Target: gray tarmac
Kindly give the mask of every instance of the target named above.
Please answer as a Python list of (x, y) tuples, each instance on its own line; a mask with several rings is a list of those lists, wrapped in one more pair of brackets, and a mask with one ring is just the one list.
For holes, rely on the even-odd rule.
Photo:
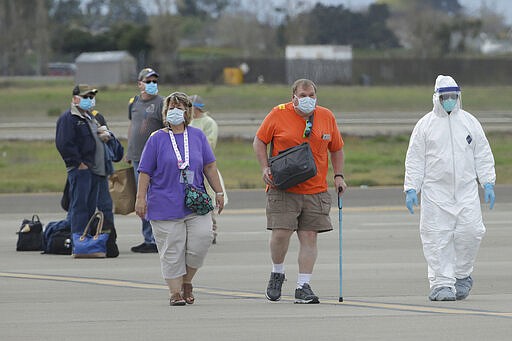
[(297, 239), (293, 238), (286, 261), (287, 280), (283, 287), (283, 299), (278, 302), (267, 302), (264, 293), (271, 267), (268, 252), (269, 233), (265, 230), (264, 191), (230, 191), (230, 204), (218, 219), (220, 230), (218, 244), (211, 247), (204, 266), (194, 279), (196, 303), (185, 307), (169, 307), (167, 288), (162, 278), (157, 254), (131, 254), (130, 247), (141, 242), (139, 219), (134, 215), (116, 216), (120, 257), (112, 259), (74, 259), (69, 256), (42, 255), (38, 252), (15, 252), (16, 232), (22, 219), (37, 213), (43, 223), (64, 218), (64, 213), (59, 206), (59, 193), (0, 195), (0, 340), (9, 340), (285, 340), (509, 340), (512, 329), (512, 216), (512, 186), (497, 186), (497, 201), (493, 211), (482, 203), (487, 231), (473, 273), (475, 284), (468, 300), (453, 302), (431, 302), (427, 300), (428, 286), (418, 229), (419, 214), (410, 215), (403, 204), (401, 188), (350, 188), (343, 200), (341, 295), (344, 301), (340, 304), (340, 266), (338, 209), (334, 201), (331, 216), (335, 230), (319, 236), (319, 253), (311, 285), (322, 302), (318, 305), (299, 305), (292, 303), (297, 273)]

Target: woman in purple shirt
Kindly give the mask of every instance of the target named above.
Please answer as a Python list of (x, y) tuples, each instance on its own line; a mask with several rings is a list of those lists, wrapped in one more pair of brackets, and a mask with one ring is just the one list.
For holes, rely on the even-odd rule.
[(163, 112), (166, 127), (156, 131), (149, 137), (142, 153), (138, 169), (139, 175), (137, 198), (135, 208), (137, 215), (150, 221), (160, 257), (162, 274), (167, 283), (170, 293), (170, 305), (175, 306), (195, 303), (192, 291), (192, 280), (198, 268), (202, 266), (213, 237), (211, 214), (198, 215), (185, 206), (185, 186), (182, 171), (186, 174), (187, 182), (197, 188), (205, 190), (203, 181), (204, 175), (216, 193), (215, 200), (218, 213), (222, 211), (224, 204), (224, 195), (218, 175), (215, 157), (203, 132), (199, 129), (190, 126), (192, 104), (185, 93), (176, 92), (169, 95), (164, 101)]

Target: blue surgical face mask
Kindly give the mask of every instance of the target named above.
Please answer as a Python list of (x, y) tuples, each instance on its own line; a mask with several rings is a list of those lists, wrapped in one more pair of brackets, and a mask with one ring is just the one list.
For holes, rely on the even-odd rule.
[(89, 98), (80, 98), (80, 103), (77, 105), (82, 109), (87, 111), (90, 110), (93, 106), (93, 100)]
[(145, 84), (145, 92), (150, 95), (156, 95), (158, 92), (158, 87), (157, 83), (154, 83), (153, 82)]
[(296, 95), (296, 97), (298, 101), (297, 109), (306, 114), (313, 112), (316, 106), (316, 98), (306, 97), (298, 98)]
[(457, 103), (457, 101), (458, 100), (454, 99), (449, 98), (451, 99), (446, 99), (443, 101), (441, 103), (445, 111), (449, 113), (454, 109)]
[(184, 115), (185, 111), (181, 109), (178, 108), (168, 109), (166, 117), (166, 121), (172, 125), (178, 125), (184, 122)]

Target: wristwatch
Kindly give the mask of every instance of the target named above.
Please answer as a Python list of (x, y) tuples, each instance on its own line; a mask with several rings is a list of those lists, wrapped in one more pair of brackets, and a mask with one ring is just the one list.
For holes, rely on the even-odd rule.
[(216, 194), (215, 192), (216, 196), (224, 196), (224, 192), (216, 192)]
[(334, 178), (339, 177), (341, 177), (344, 181), (344, 175), (342, 173), (338, 173), (334, 175)]

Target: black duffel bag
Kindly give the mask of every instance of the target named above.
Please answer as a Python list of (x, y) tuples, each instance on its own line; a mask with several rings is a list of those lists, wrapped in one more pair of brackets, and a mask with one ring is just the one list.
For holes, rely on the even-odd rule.
[(71, 226), (68, 220), (66, 219), (59, 221), (53, 221), (48, 223), (45, 228), (43, 235), (43, 244), (42, 253), (47, 254), (71, 255), (72, 251)]
[(17, 231), (18, 237), (16, 248), (16, 251), (38, 251), (42, 250), (42, 224), (38, 216), (34, 214), (31, 219), (24, 219), (22, 222), (18, 232)]
[(281, 151), (275, 156), (269, 158), (269, 164), (274, 184), (279, 190), (285, 190), (303, 182), (311, 178), (317, 174), (317, 169), (309, 143), (305, 142), (301, 144)]

